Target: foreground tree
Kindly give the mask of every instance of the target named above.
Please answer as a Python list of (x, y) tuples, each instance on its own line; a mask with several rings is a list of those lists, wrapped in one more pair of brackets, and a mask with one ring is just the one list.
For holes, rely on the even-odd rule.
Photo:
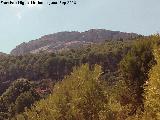
[(160, 49), (158, 48), (157, 47), (154, 51), (154, 53), (157, 63), (151, 70), (149, 74), (149, 79), (146, 83), (145, 88), (145, 108), (144, 119), (148, 119), (159, 120), (160, 118)]
[[(21, 120), (25, 119), (32, 120), (109, 120), (113, 119), (112, 120), (116, 119), (117, 108), (120, 109), (119, 104), (113, 102), (109, 97), (109, 91), (106, 89), (104, 81), (99, 80), (99, 76), (101, 75), (101, 67), (97, 65), (95, 67), (93, 71), (90, 70), (88, 65), (83, 65), (79, 68), (74, 70), (74, 71), (71, 75), (66, 77), (63, 81), (56, 84), (53, 90), (53, 94), (48, 98), (44, 100), (42, 100), (32, 107), (31, 110), (27, 110), (26, 112), (22, 114), (17, 116), (17, 119)], [(118, 107), (115, 106), (117, 105)]]
[(148, 73), (152, 66), (155, 62), (154, 56), (152, 52), (153, 41), (152, 41), (149, 39), (143, 39), (143, 40), (136, 42), (136, 43), (128, 53), (123, 59), (120, 64), (120, 68), (124, 77), (126, 85), (127, 85), (130, 91), (130, 96), (126, 96), (129, 101), (133, 106), (133, 109), (131, 110), (131, 114), (134, 114), (137, 110), (137, 108), (139, 108), (143, 111), (144, 108), (143, 103), (143, 92), (144, 94), (143, 86), (146, 81), (148, 78)]

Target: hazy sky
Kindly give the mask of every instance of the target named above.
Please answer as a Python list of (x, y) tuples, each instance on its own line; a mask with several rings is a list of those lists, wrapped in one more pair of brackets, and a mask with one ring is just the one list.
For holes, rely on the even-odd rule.
[[(83, 31), (94, 28), (113, 30), (117, 30), (127, 32), (134, 32), (142, 34), (147, 35), (154, 33), (160, 32), (160, 0), (77, 0), (77, 5), (72, 4), (64, 6), (62, 5), (51, 5), (53, 6), (45, 5), (41, 6), (37, 5), (38, 6), (24, 6), (20, 7), (8, 5), (4, 5), (0, 4), (0, 51), (9, 53), (11, 49), (12, 49), (17, 45), (21, 43), (36, 39), (44, 35), (53, 33), (61, 31)], [(42, 1), (46, 2), (45, 0)], [(51, 0), (54, 1), (56, 0)]]

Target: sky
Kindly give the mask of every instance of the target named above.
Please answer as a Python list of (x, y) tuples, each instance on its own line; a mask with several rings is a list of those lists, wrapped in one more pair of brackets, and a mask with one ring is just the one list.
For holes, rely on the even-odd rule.
[[(31, 40), (37, 39), (44, 35), (50, 34), (63, 31), (78, 31), (82, 32), (91, 29), (104, 29), (116, 31), (129, 32), (134, 32), (140, 34), (147, 35), (154, 34), (160, 32), (160, 0), (76, 0), (77, 5), (72, 3), (65, 5), (60, 4), (56, 5), (48, 5), (47, 2), (57, 1), (55, 0), (40, 0), (45, 3), (42, 5), (35, 4), (37, 5), (5, 5), (0, 2), (0, 51), (3, 52), (8, 53), (19, 44), (23, 42), (27, 42)], [(26, 2), (31, 0), (22, 0)], [(11, 1), (17, 1), (13, 0)]]

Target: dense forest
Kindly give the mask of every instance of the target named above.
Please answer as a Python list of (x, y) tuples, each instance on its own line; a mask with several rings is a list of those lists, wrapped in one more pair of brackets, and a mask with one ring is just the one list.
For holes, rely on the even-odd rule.
[(160, 37), (158, 34), (145, 37), (140, 37), (130, 40), (125, 40), (121, 39), (108, 41), (104, 41), (103, 43), (92, 44), (81, 48), (76, 48), (65, 51), (65, 50), (58, 53), (51, 53), (43, 52), (35, 54), (28, 53), (28, 54), (16, 56), (12, 55), (0, 55), (0, 120), (159, 120), (160, 118), (160, 56)]

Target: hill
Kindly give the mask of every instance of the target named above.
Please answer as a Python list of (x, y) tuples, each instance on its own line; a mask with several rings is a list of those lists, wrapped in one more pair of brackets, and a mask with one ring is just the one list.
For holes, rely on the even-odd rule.
[(0, 52), (0, 56), (7, 56), (7, 54), (2, 52)]
[[(120, 118), (135, 118), (135, 115), (141, 119), (145, 113), (143, 114), (144, 109), (148, 115), (143, 117), (149, 117), (153, 114), (145, 107), (151, 106), (152, 98), (148, 99), (153, 92), (150, 88), (155, 87), (156, 89), (154, 81), (160, 76), (150, 75), (158, 71), (157, 57), (158, 53), (154, 54), (154, 47), (159, 48), (159, 35), (152, 35), (154, 36), (142, 37), (134, 39), (122, 40), (113, 40), (95, 44), (76, 49), (70, 49), (70, 50), (57, 53), (44, 52), (36, 54), (26, 54), (21, 56), (8, 55), (0, 58), (0, 119), (25, 120), (33, 120), (37, 118), (37, 114), (40, 119), (57, 119), (55, 120), (63, 119), (70, 120), (71, 117), (81, 119), (87, 120), (91, 118), (96, 119), (97, 118), (118, 120)], [(151, 82), (149, 89), (145, 84)], [(138, 109), (140, 112), (140, 116), (136, 115)], [(155, 106), (160, 105), (155, 102)], [(152, 69), (155, 64), (157, 67)], [(154, 112), (158, 112), (148, 109)], [(155, 109), (156, 111), (159, 107)]]
[(90, 44), (102, 42), (106, 40), (114, 40), (131, 39), (139, 36), (138, 34), (132, 33), (128, 33), (116, 31), (112, 31), (103, 29), (93, 29), (83, 32), (74, 32), (76, 31), (70, 32), (60, 32), (43, 36), (41, 38), (34, 40), (30, 41), (26, 43), (25, 42), (19, 45), (14, 49), (11, 51), (11, 55), (23, 55), (27, 53), (38, 53), (42, 51), (52, 52), (56, 52), (61, 51), (65, 49), (66, 50), (71, 48), (75, 48), (88, 45)]

